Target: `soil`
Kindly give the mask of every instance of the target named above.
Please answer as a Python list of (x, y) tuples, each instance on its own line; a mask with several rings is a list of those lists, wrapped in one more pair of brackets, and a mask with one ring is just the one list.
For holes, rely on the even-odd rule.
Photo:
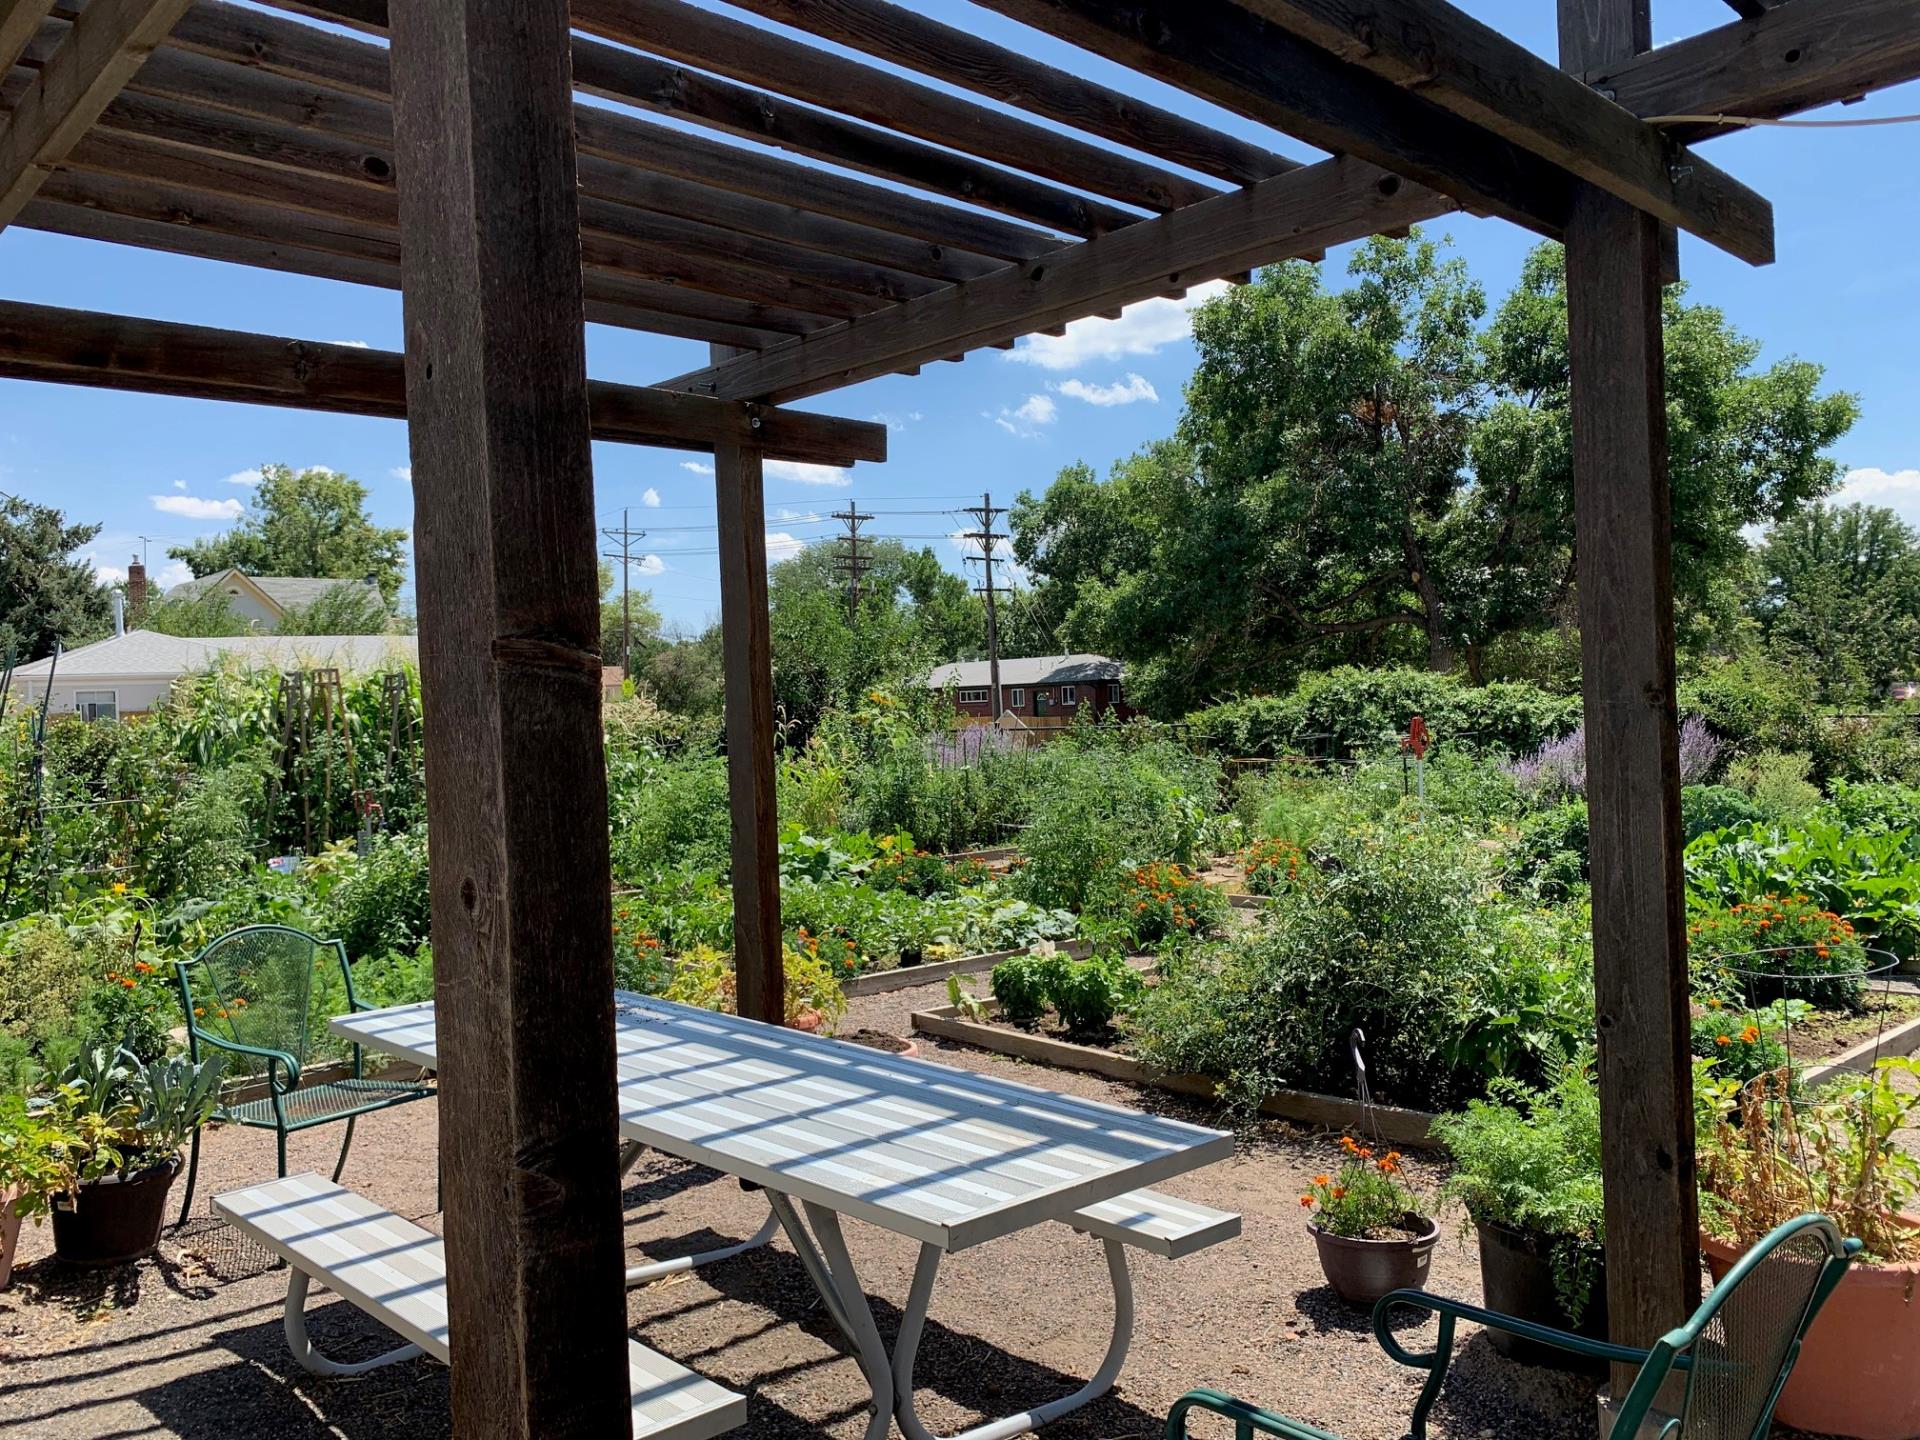
[(1877, 989), (1867, 997), (1865, 1007), (1861, 1012), (1817, 1010), (1793, 1026), (1786, 1040), (1791, 1055), (1797, 1060), (1815, 1061), (1833, 1057), (1853, 1046), (1920, 1016), (1920, 995), (1904, 990), (1882, 991)]
[[(254, 1440), (437, 1440), (450, 1434), (446, 1369), (419, 1359), (340, 1382), (312, 1379), (290, 1361), (280, 1327), (287, 1272), (206, 1212), (208, 1195), (274, 1174), (272, 1133), (228, 1127), (207, 1135), (194, 1220), (165, 1236), (157, 1256), (119, 1269), (81, 1274), (52, 1263), (47, 1229), (27, 1227), (13, 1289), (0, 1293), (0, 1431), (5, 1440)], [(1164, 1183), (1161, 1189), (1245, 1215), (1243, 1237), (1176, 1263), (1134, 1253), (1138, 1324), (1118, 1388), (1096, 1403), (1046, 1428), (1049, 1440), (1155, 1440), (1171, 1401), (1191, 1386), (1214, 1385), (1351, 1440), (1399, 1440), (1420, 1376), (1390, 1362), (1373, 1339), (1368, 1313), (1341, 1304), (1326, 1285), (1297, 1203), (1307, 1181), (1339, 1159), (1331, 1140), (1269, 1121), (1240, 1132), (1233, 1159)], [(1109, 1296), (1100, 1247), (1060, 1226), (1044, 1226), (948, 1258), (916, 1370), (924, 1422), (941, 1435), (1078, 1387), (1107, 1341)], [(635, 1338), (750, 1396), (746, 1436), (859, 1439), (870, 1392), (783, 1237), (769, 1247), (629, 1292), (629, 1328)], [(1434, 1440), (1592, 1440), (1596, 1414), (1586, 1382), (1504, 1361), (1472, 1326), (1465, 1326), (1450, 1380), (1433, 1417)], [(637, 1260), (715, 1247), (750, 1234), (765, 1216), (764, 1203), (727, 1178), (664, 1156), (648, 1155), (624, 1187), (628, 1245)], [(343, 1180), (436, 1230), (434, 1106), (421, 1104), (362, 1118)], [(1202, 1123), (1220, 1123), (1211, 1106), (1089, 1075), (1060, 1072), (921, 1037), (930, 1060)], [(916, 1257), (914, 1244), (859, 1223), (846, 1228), (882, 1332), (891, 1342)], [(394, 1343), (381, 1328), (335, 1297), (317, 1291), (308, 1306), (315, 1343), (341, 1360), (365, 1357)], [(1442, 1206), (1430, 1288), (1479, 1302), (1477, 1258), (1456, 1211)], [(855, 999), (841, 1029), (906, 1036), (909, 1012), (945, 1003), (941, 985)], [(328, 1128), (292, 1137), (291, 1167), (330, 1172), (340, 1135)], [(1428, 1194), (1442, 1177), (1431, 1164), (1409, 1156), (1406, 1180)], [(1409, 1323), (1404, 1342), (1417, 1349), (1432, 1341)]]
[(897, 1054), (906, 1052), (914, 1047), (914, 1042), (898, 1035), (870, 1028), (865, 1027), (850, 1032), (840, 1031), (835, 1037), (846, 1041)]

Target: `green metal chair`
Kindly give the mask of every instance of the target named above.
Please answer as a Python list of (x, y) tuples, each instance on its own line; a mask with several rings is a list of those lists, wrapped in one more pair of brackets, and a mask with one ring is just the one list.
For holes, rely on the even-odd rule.
[[(361, 1046), (353, 1045), (348, 1076), (314, 1081), (302, 1076), (312, 1042), (330, 1013), (367, 1009), (355, 996), (351, 968), (344, 945), (285, 926), (256, 924), (221, 935), (191, 960), (176, 963), (190, 1054), (197, 1060), (206, 1045), (242, 1058), (229, 1067), (226, 1094), (253, 1097), (224, 1101), (212, 1118), (277, 1132), (278, 1175), (287, 1174), (287, 1136), (294, 1131), (345, 1121), (346, 1131), (332, 1178), (338, 1180), (346, 1161), (357, 1116), (432, 1097), (434, 1091), (423, 1083), (363, 1078)], [(180, 1224), (189, 1217), (196, 1180), (201, 1136), (195, 1128)]]
[[(1657, 1440), (1765, 1440), (1777, 1399), (1799, 1354), (1802, 1336), (1860, 1248), (1824, 1216), (1810, 1215), (1782, 1224), (1746, 1253), (1687, 1322), (1647, 1350), (1599, 1342), (1418, 1291), (1398, 1290), (1380, 1300), (1372, 1314), (1375, 1336), (1392, 1359), (1429, 1373), (1409, 1421), (1409, 1440), (1425, 1440), (1427, 1420), (1442, 1387), (1453, 1350), (1457, 1322), (1462, 1319), (1590, 1358), (1640, 1366), (1638, 1377), (1619, 1408), (1612, 1435), (1638, 1437), (1672, 1373), (1686, 1377), (1677, 1417), (1662, 1420)], [(1187, 1416), (1195, 1409), (1216, 1412), (1233, 1422), (1236, 1440), (1251, 1440), (1256, 1431), (1290, 1440), (1339, 1440), (1325, 1432), (1207, 1388), (1189, 1392), (1174, 1404), (1166, 1421), (1165, 1440), (1187, 1440)], [(1407, 1351), (1390, 1329), (1390, 1318), (1397, 1308), (1428, 1311), (1438, 1318), (1438, 1344), (1428, 1354)]]

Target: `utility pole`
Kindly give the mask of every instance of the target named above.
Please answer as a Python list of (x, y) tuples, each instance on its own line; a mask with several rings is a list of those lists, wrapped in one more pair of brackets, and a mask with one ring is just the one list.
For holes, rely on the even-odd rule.
[(999, 663), (1000, 659), (996, 601), (996, 594), (1008, 587), (997, 587), (994, 582), (994, 557), (996, 543), (1009, 538), (1006, 533), (995, 531), (993, 522), (1007, 511), (1002, 507), (993, 507), (990, 492), (983, 494), (982, 506), (967, 508), (964, 513), (973, 515), (979, 527), (976, 531), (963, 532), (963, 537), (977, 542), (981, 548), (980, 556), (967, 556), (969, 563), (976, 560), (984, 566), (984, 583), (975, 590), (985, 596), (990, 670), (990, 713), (995, 723), (1001, 718), (1003, 705)]
[(630, 580), (633, 542), (645, 538), (647, 531), (631, 529), (629, 522), (630, 509), (622, 507), (622, 525), (618, 528), (604, 527), (601, 533), (607, 538), (621, 544), (619, 552), (602, 552), (605, 558), (619, 561), (621, 566), (622, 592), (622, 669), (624, 678), (631, 679), (631, 627)]
[(846, 527), (847, 553), (836, 555), (834, 561), (835, 573), (846, 577), (849, 626), (857, 624), (862, 578), (872, 566), (871, 552), (861, 547), (872, 544), (860, 535), (860, 526), (876, 517), (869, 513), (861, 512), (850, 498), (846, 510), (833, 512), (831, 518), (838, 520)]

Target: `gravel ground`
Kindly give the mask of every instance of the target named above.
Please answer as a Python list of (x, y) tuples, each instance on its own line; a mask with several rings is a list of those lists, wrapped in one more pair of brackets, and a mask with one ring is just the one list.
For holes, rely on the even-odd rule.
[[(134, 1437), (423, 1440), (450, 1434), (445, 1370), (413, 1360), (352, 1381), (318, 1381), (292, 1365), (279, 1328), (286, 1273), (204, 1212), (165, 1239), (156, 1258), (100, 1275), (64, 1271), (49, 1260), (50, 1233), (28, 1228), (13, 1288), (0, 1296), (0, 1435), (38, 1440), (130, 1440)], [(1246, 1215), (1242, 1239), (1175, 1263), (1134, 1252), (1139, 1324), (1117, 1390), (1045, 1432), (1065, 1440), (1156, 1436), (1169, 1403), (1188, 1387), (1213, 1384), (1353, 1440), (1399, 1440), (1418, 1385), (1373, 1342), (1365, 1315), (1341, 1305), (1324, 1284), (1296, 1202), (1305, 1178), (1332, 1165), (1332, 1143), (1271, 1123), (1242, 1134), (1234, 1160), (1170, 1183), (1166, 1189)], [(942, 1434), (1077, 1387), (1105, 1347), (1109, 1298), (1098, 1245), (1052, 1225), (955, 1255), (945, 1265), (917, 1369), (923, 1421)], [(629, 1293), (629, 1325), (636, 1338), (750, 1395), (749, 1432), (756, 1436), (861, 1436), (868, 1393), (783, 1237), (769, 1248)], [(1509, 1364), (1470, 1334), (1433, 1422), (1435, 1437), (1593, 1437), (1591, 1392), (1581, 1382)], [(628, 1242), (636, 1255), (661, 1258), (748, 1235), (765, 1215), (760, 1201), (723, 1177), (665, 1157), (648, 1156), (624, 1190)], [(345, 1182), (434, 1228), (434, 1107), (421, 1104), (362, 1120)], [(938, 1044), (922, 1051), (947, 1063), (1206, 1123), (1209, 1111), (1172, 1096)], [(913, 1244), (856, 1223), (847, 1234), (890, 1342), (914, 1263)], [(272, 1134), (228, 1128), (208, 1136), (200, 1196), (272, 1175)], [(376, 1353), (392, 1339), (346, 1304), (320, 1294), (309, 1308), (315, 1342), (343, 1359)], [(941, 987), (857, 999), (843, 1027), (906, 1035), (910, 1010), (945, 1003)], [(1478, 1301), (1476, 1256), (1451, 1215), (1433, 1267), (1432, 1289)], [(330, 1171), (334, 1142), (310, 1132), (293, 1140), (292, 1166)]]

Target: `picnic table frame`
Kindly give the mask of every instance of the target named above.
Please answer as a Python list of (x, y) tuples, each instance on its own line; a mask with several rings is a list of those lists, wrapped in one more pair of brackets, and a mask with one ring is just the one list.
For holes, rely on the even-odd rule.
[[(926, 1061), (907, 1059), (759, 1022), (623, 992), (615, 996), (623, 1174), (650, 1148), (729, 1174), (764, 1191), (771, 1212), (756, 1234), (732, 1246), (629, 1268), (629, 1286), (740, 1254), (784, 1231), (834, 1323), (846, 1338), (873, 1393), (866, 1440), (884, 1440), (895, 1419), (909, 1440), (936, 1440), (915, 1412), (914, 1366), (944, 1254), (1051, 1221), (1071, 1223), (1076, 1210), (1231, 1156), (1231, 1135)], [(1084, 1406), (1109, 1391), (1126, 1360), (1134, 1324), (1133, 1293), (1125, 1246), (1100, 1236), (1114, 1301), (1110, 1341), (1092, 1377), (1072, 1394), (966, 1429), (948, 1440), (1005, 1440)], [(887, 1349), (842, 1229), (846, 1218), (863, 1220), (920, 1242), (920, 1250), (895, 1345)], [(373, 1050), (437, 1067), (435, 1011), (430, 1002), (336, 1017), (332, 1031)]]

